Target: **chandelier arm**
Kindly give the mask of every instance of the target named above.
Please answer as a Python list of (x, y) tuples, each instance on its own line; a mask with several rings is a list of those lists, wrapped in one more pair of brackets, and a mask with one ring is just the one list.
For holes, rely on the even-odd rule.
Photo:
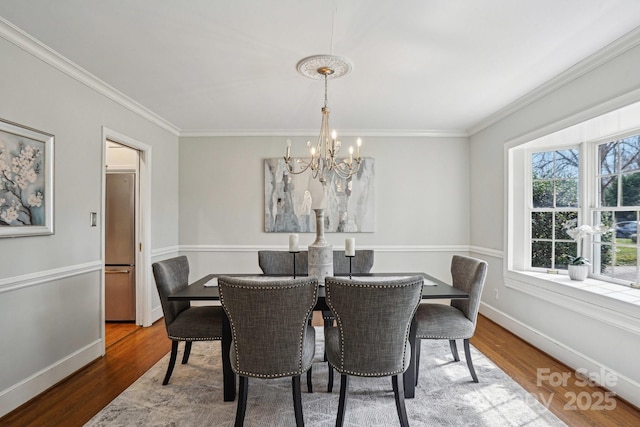
[(350, 147), (348, 160), (340, 162), (337, 156), (341, 146), (341, 141), (337, 139), (336, 131), (330, 132), (328, 100), (328, 79), (340, 77), (351, 71), (351, 64), (346, 59), (330, 55), (320, 55), (306, 58), (297, 63), (297, 70), (306, 77), (317, 79), (324, 78), (324, 105), (321, 110), (322, 116), (320, 130), (316, 146), (312, 147), (309, 141), (306, 146), (311, 147), (311, 156), (307, 162), (298, 158), (297, 162), (305, 166), (296, 173), (289, 154), (290, 141), (288, 141), (287, 150), (284, 159), (289, 173), (300, 174), (311, 169), (313, 179), (317, 178), (324, 184), (329, 173), (334, 173), (344, 179), (357, 174), (360, 169), (361, 163), (360, 147), (362, 141), (357, 138), (357, 150), (354, 157), (353, 148)]

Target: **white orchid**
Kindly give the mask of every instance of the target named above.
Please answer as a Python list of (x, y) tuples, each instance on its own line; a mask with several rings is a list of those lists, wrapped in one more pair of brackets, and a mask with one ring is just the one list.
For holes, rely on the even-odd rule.
[(577, 220), (573, 219), (568, 221), (563, 224), (563, 228), (566, 229), (566, 233), (574, 240), (577, 241), (589, 235), (603, 234), (613, 230), (602, 223), (597, 226), (592, 226), (585, 224), (576, 227)]
[(600, 224), (596, 226), (592, 226), (585, 224), (576, 227), (577, 219), (567, 221), (562, 225), (568, 235), (575, 241), (577, 242), (577, 249), (578, 257), (568, 256), (571, 265), (590, 265), (589, 260), (582, 256), (582, 239), (590, 235), (603, 234), (613, 230), (604, 224)]

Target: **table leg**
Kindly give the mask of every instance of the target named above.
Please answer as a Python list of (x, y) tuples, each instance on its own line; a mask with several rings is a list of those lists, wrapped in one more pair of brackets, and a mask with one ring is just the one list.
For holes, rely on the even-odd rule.
[(221, 344), (222, 350), (223, 377), (224, 397), (224, 401), (234, 401), (236, 396), (236, 377), (231, 368), (230, 357), (230, 350), (232, 338), (230, 323), (226, 315), (223, 318), (223, 335)]
[(414, 316), (414, 318), (412, 321), (410, 330), (409, 341), (411, 349), (411, 358), (409, 367), (403, 375), (405, 398), (414, 398), (415, 394), (416, 363), (417, 352), (416, 349), (416, 331), (417, 323)]

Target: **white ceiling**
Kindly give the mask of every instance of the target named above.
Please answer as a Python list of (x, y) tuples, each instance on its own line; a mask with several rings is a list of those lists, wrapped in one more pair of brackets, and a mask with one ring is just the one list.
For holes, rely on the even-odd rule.
[(640, 25), (640, 0), (332, 0), (0, 0), (0, 16), (185, 132), (242, 133), (284, 134), (319, 129), (323, 94), (323, 81), (305, 78), (296, 72), (296, 63), (305, 56), (330, 53), (347, 57), (353, 64), (352, 73), (328, 83), (332, 126), (346, 133), (456, 131), (467, 131), (529, 92)]

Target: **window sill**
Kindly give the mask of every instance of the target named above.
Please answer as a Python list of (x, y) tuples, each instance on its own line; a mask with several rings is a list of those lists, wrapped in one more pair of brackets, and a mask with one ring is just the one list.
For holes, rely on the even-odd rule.
[(567, 309), (640, 335), (640, 289), (627, 288), (617, 285), (589, 278), (583, 281), (574, 281), (564, 274), (550, 274), (534, 272), (509, 270), (505, 275), (505, 286), (525, 293), (560, 306)]

